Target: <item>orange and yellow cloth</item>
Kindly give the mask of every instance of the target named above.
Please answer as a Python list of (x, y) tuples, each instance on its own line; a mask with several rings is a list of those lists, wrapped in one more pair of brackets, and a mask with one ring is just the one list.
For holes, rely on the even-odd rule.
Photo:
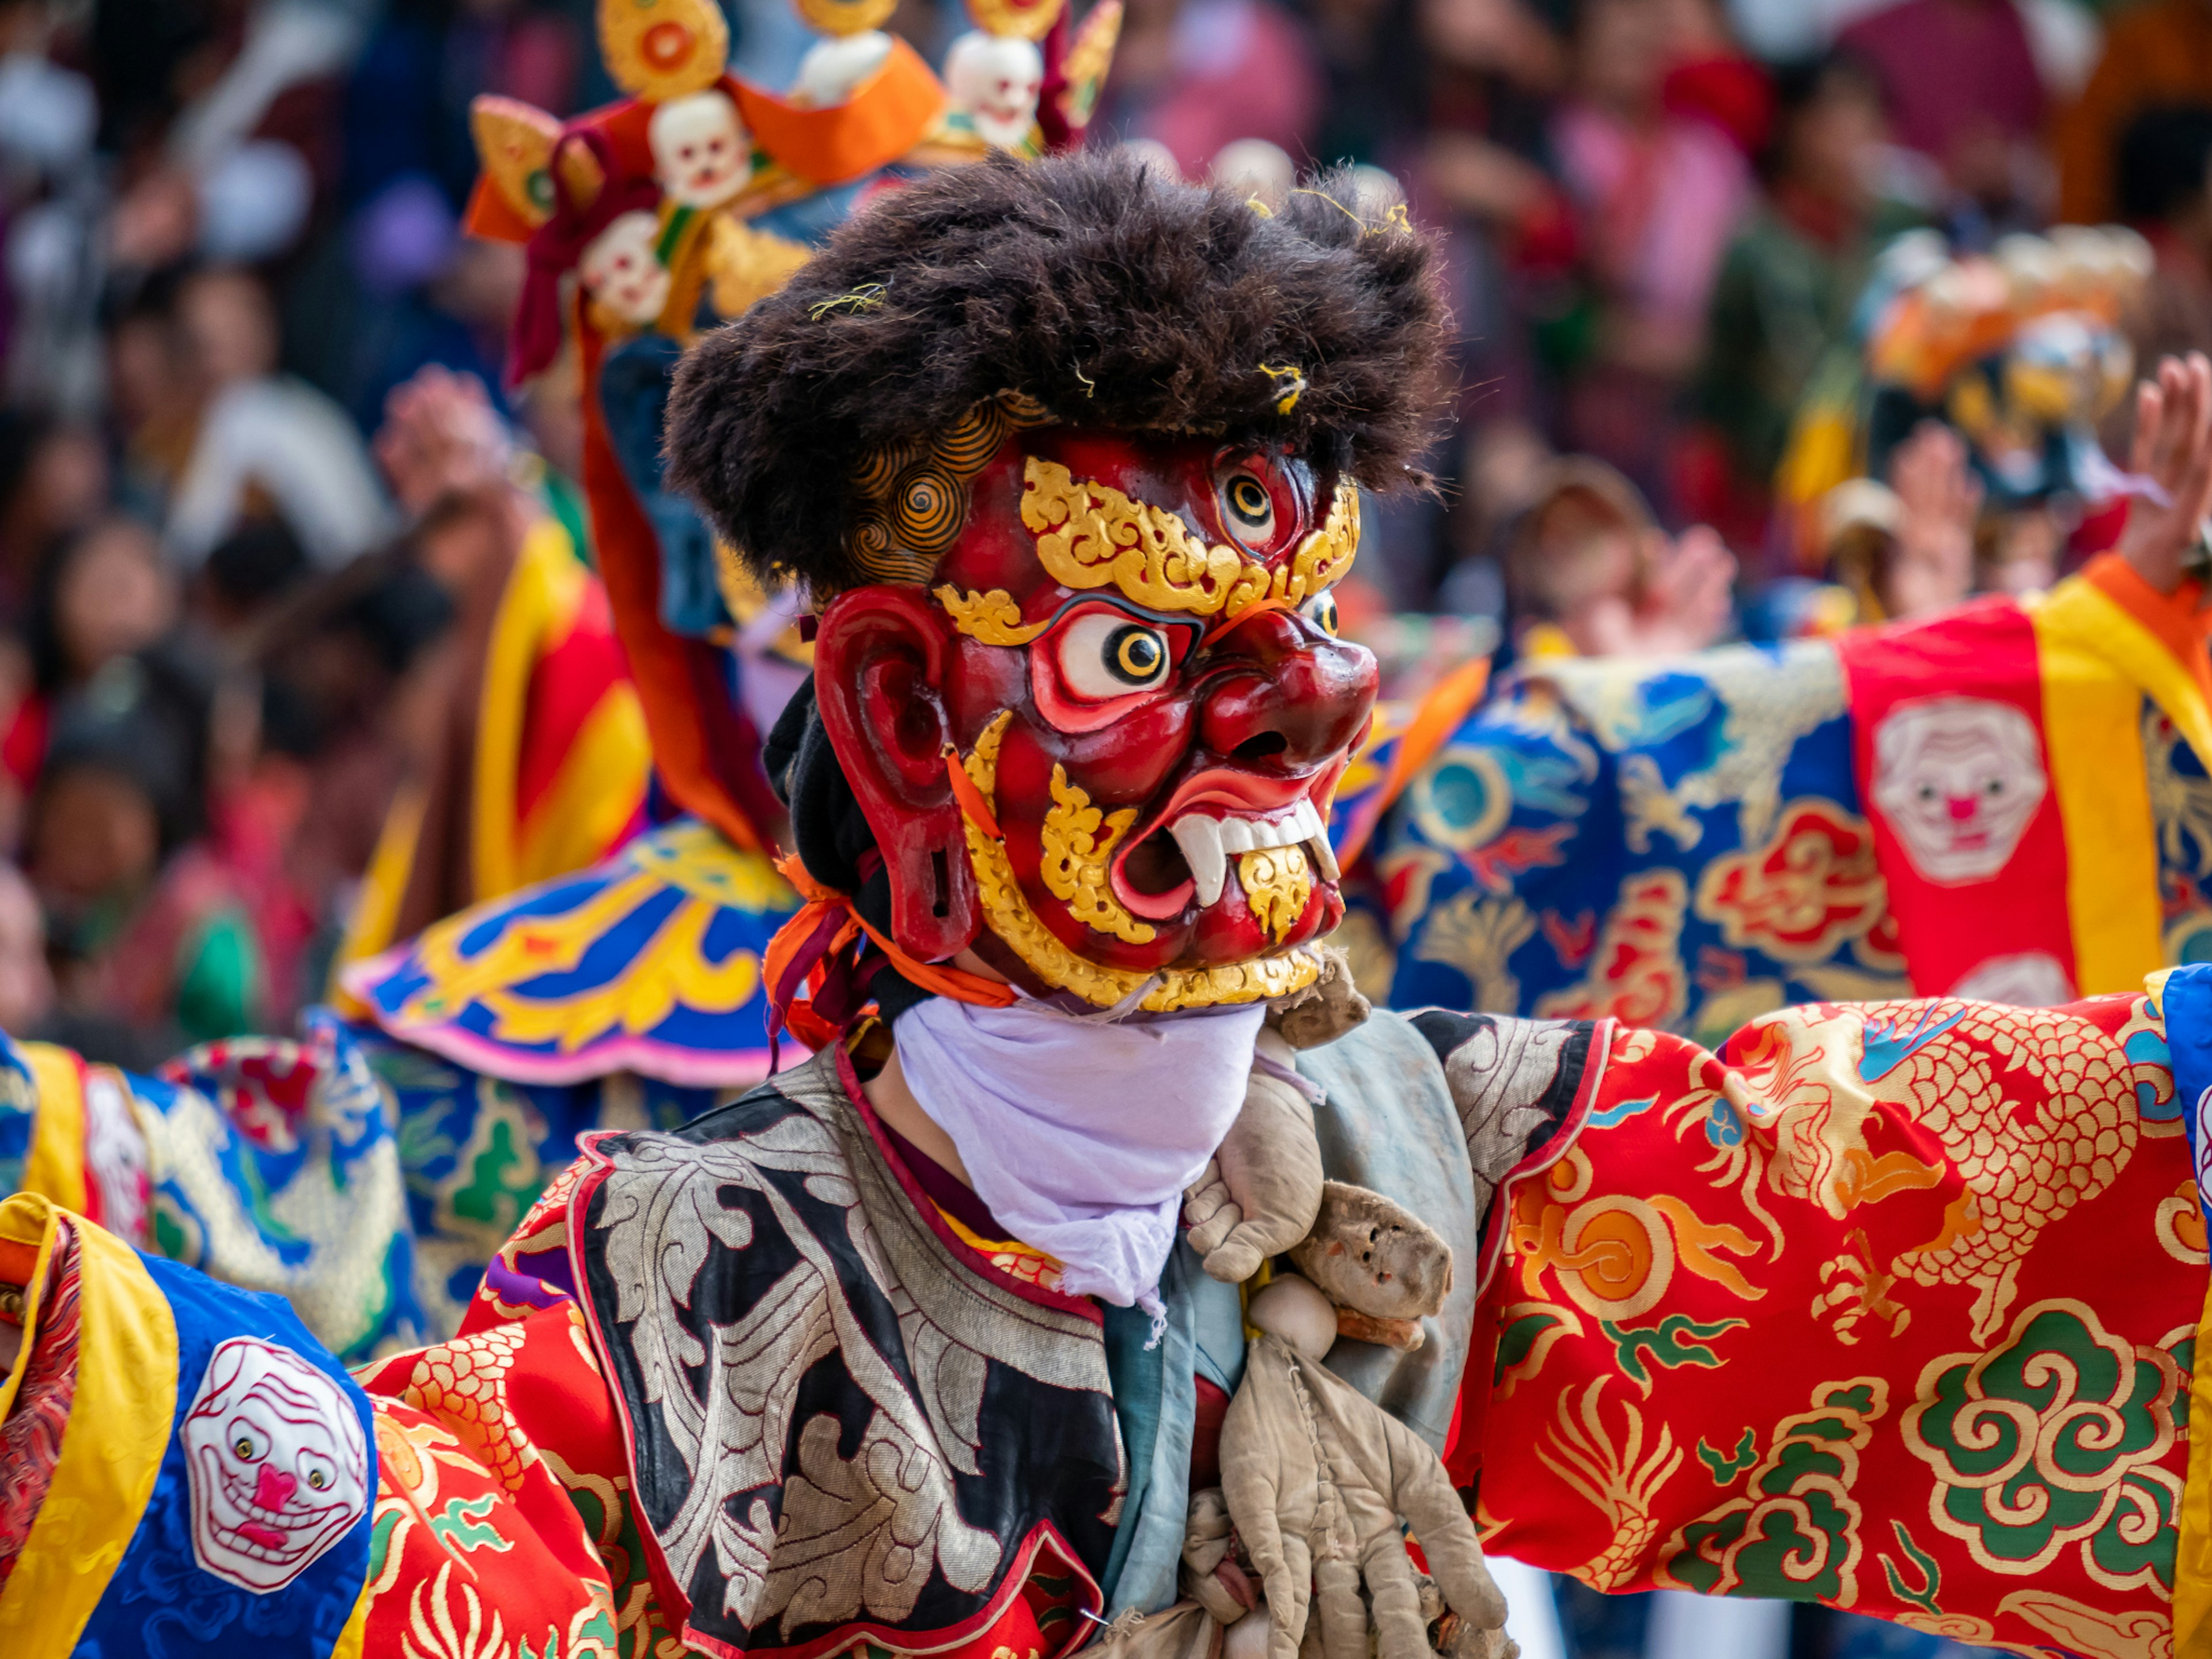
[[(644, 718), (601, 581), (580, 561), (566, 531), (550, 517), (540, 520), (522, 539), (484, 641), (465, 799), (446, 803), (446, 811), (465, 815), (467, 902), (484, 903), (539, 881), (588, 866), (617, 848), (642, 826), (653, 763)], [(396, 941), (423, 840), (434, 790), (427, 780), (404, 785), (386, 818), (341, 951), (340, 966), (374, 956)]]

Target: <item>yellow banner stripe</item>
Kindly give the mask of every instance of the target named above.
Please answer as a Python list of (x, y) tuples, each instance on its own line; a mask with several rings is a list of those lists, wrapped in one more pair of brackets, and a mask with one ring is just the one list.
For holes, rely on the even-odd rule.
[(82, 1214), (88, 1207), (85, 1164), (86, 1122), (82, 1069), (76, 1054), (51, 1044), (26, 1042), (17, 1047), (30, 1068), (38, 1093), (32, 1139), (21, 1180), (22, 1190), (41, 1195), (60, 1208)]
[[(40, 1247), (40, 1284), (54, 1246), (58, 1220), (68, 1220), (79, 1243), (81, 1328), (76, 1389), (51, 1486), (0, 1597), (0, 1629), (10, 1632), (9, 1653), (64, 1655), (73, 1649), (143, 1518), (167, 1449), (177, 1407), (177, 1335), (171, 1308), (134, 1252), (111, 1234), (32, 1193), (19, 1193), (0, 1205), (0, 1237)], [(13, 1381), (0, 1395), (0, 1410), (12, 1403)], [(25, 1320), (27, 1344), (36, 1325), (33, 1313)]]
[(2068, 906), (2075, 951), (2077, 986), (2082, 994), (2132, 991), (2164, 964), (2154, 824), (2150, 809), (2142, 736), (2142, 699), (2147, 696), (2171, 719), (2209, 764), (2212, 764), (2212, 714), (2191, 676), (2156, 637), (2094, 585), (2074, 578), (2029, 606), (2041, 664), (2046, 744), (2068, 848)]

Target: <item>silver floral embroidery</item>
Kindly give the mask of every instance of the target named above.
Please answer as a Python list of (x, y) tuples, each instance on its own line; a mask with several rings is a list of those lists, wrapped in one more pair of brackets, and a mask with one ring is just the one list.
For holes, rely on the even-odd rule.
[[(652, 1401), (691, 1478), (684, 1503), (659, 1539), (678, 1583), (690, 1584), (710, 1548), (724, 1583), (724, 1610), (751, 1630), (780, 1617), (785, 1628), (865, 1617), (896, 1624), (911, 1613), (933, 1570), (963, 1593), (985, 1589), (1000, 1565), (1000, 1540), (959, 1516), (951, 1475), (980, 1473), (980, 1408), (992, 1362), (1055, 1388), (1109, 1392), (1103, 1343), (1090, 1321), (1032, 1304), (969, 1271), (916, 1215), (848, 1102), (826, 1056), (778, 1080), (778, 1090), (799, 1109), (759, 1133), (702, 1145), (660, 1133), (625, 1137), (615, 1153), (597, 1224), (616, 1282), (615, 1322), (626, 1327)], [(736, 1322), (708, 1325), (705, 1342), (684, 1316), (712, 1240), (737, 1251), (753, 1244), (753, 1218), (720, 1200), (727, 1187), (757, 1192), (800, 1260)], [(854, 1251), (896, 1315), (919, 1399), (879, 1350), (848, 1297), (831, 1251), (768, 1172), (799, 1176), (810, 1199), (842, 1209)], [(840, 1457), (838, 1419), (821, 1413), (799, 1428), (794, 1470), (784, 1469), (799, 1382), (812, 1365), (833, 1352), (874, 1407), (853, 1458)], [(784, 1485), (779, 1514), (762, 1489)], [(753, 1501), (732, 1516), (730, 1501), (749, 1492)]]

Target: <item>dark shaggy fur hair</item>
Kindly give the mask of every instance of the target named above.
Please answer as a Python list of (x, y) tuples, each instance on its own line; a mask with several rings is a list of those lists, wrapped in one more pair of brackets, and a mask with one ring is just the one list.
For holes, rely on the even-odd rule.
[[(1000, 158), (930, 176), (879, 199), (841, 228), (784, 289), (699, 341), (677, 369), (665, 435), (672, 484), (694, 497), (763, 579), (794, 576), (824, 595), (862, 580), (849, 552), (858, 505), (852, 481), (863, 459), (880, 447), (944, 431), (979, 401), (1009, 389), (1039, 401), (1056, 422), (1111, 429), (1218, 434), (1233, 441), (1285, 441), (1323, 470), (1348, 471), (1372, 489), (1401, 486), (1429, 441), (1443, 398), (1445, 319), (1431, 241), (1402, 222), (1362, 223), (1346, 179), (1326, 176), (1269, 217), (1225, 190), (1175, 183), (1123, 155), (1081, 152), (1026, 164)], [(1297, 366), (1307, 385), (1287, 414), (1264, 364)]]

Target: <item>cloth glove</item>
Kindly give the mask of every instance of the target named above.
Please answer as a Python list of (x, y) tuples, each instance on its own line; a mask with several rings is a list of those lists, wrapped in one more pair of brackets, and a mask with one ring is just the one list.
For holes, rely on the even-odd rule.
[(1447, 1607), (1477, 1633), (1501, 1632), (1507, 1608), (1484, 1563), (1479, 1540), (1437, 1456), (1413, 1431), (1279, 1336), (1268, 1333), (1249, 1345), (1246, 1373), (1224, 1419), (1221, 1448), (1224, 1497), (1236, 1528), (1261, 1580), (1270, 1626), (1267, 1659), (1297, 1659), (1312, 1614), (1317, 1618), (1322, 1659), (1369, 1659), (1369, 1610), (1359, 1592), (1364, 1582), (1376, 1638), (1375, 1659), (1431, 1659), (1418, 1573), (1399, 1523), (1409, 1524)]

